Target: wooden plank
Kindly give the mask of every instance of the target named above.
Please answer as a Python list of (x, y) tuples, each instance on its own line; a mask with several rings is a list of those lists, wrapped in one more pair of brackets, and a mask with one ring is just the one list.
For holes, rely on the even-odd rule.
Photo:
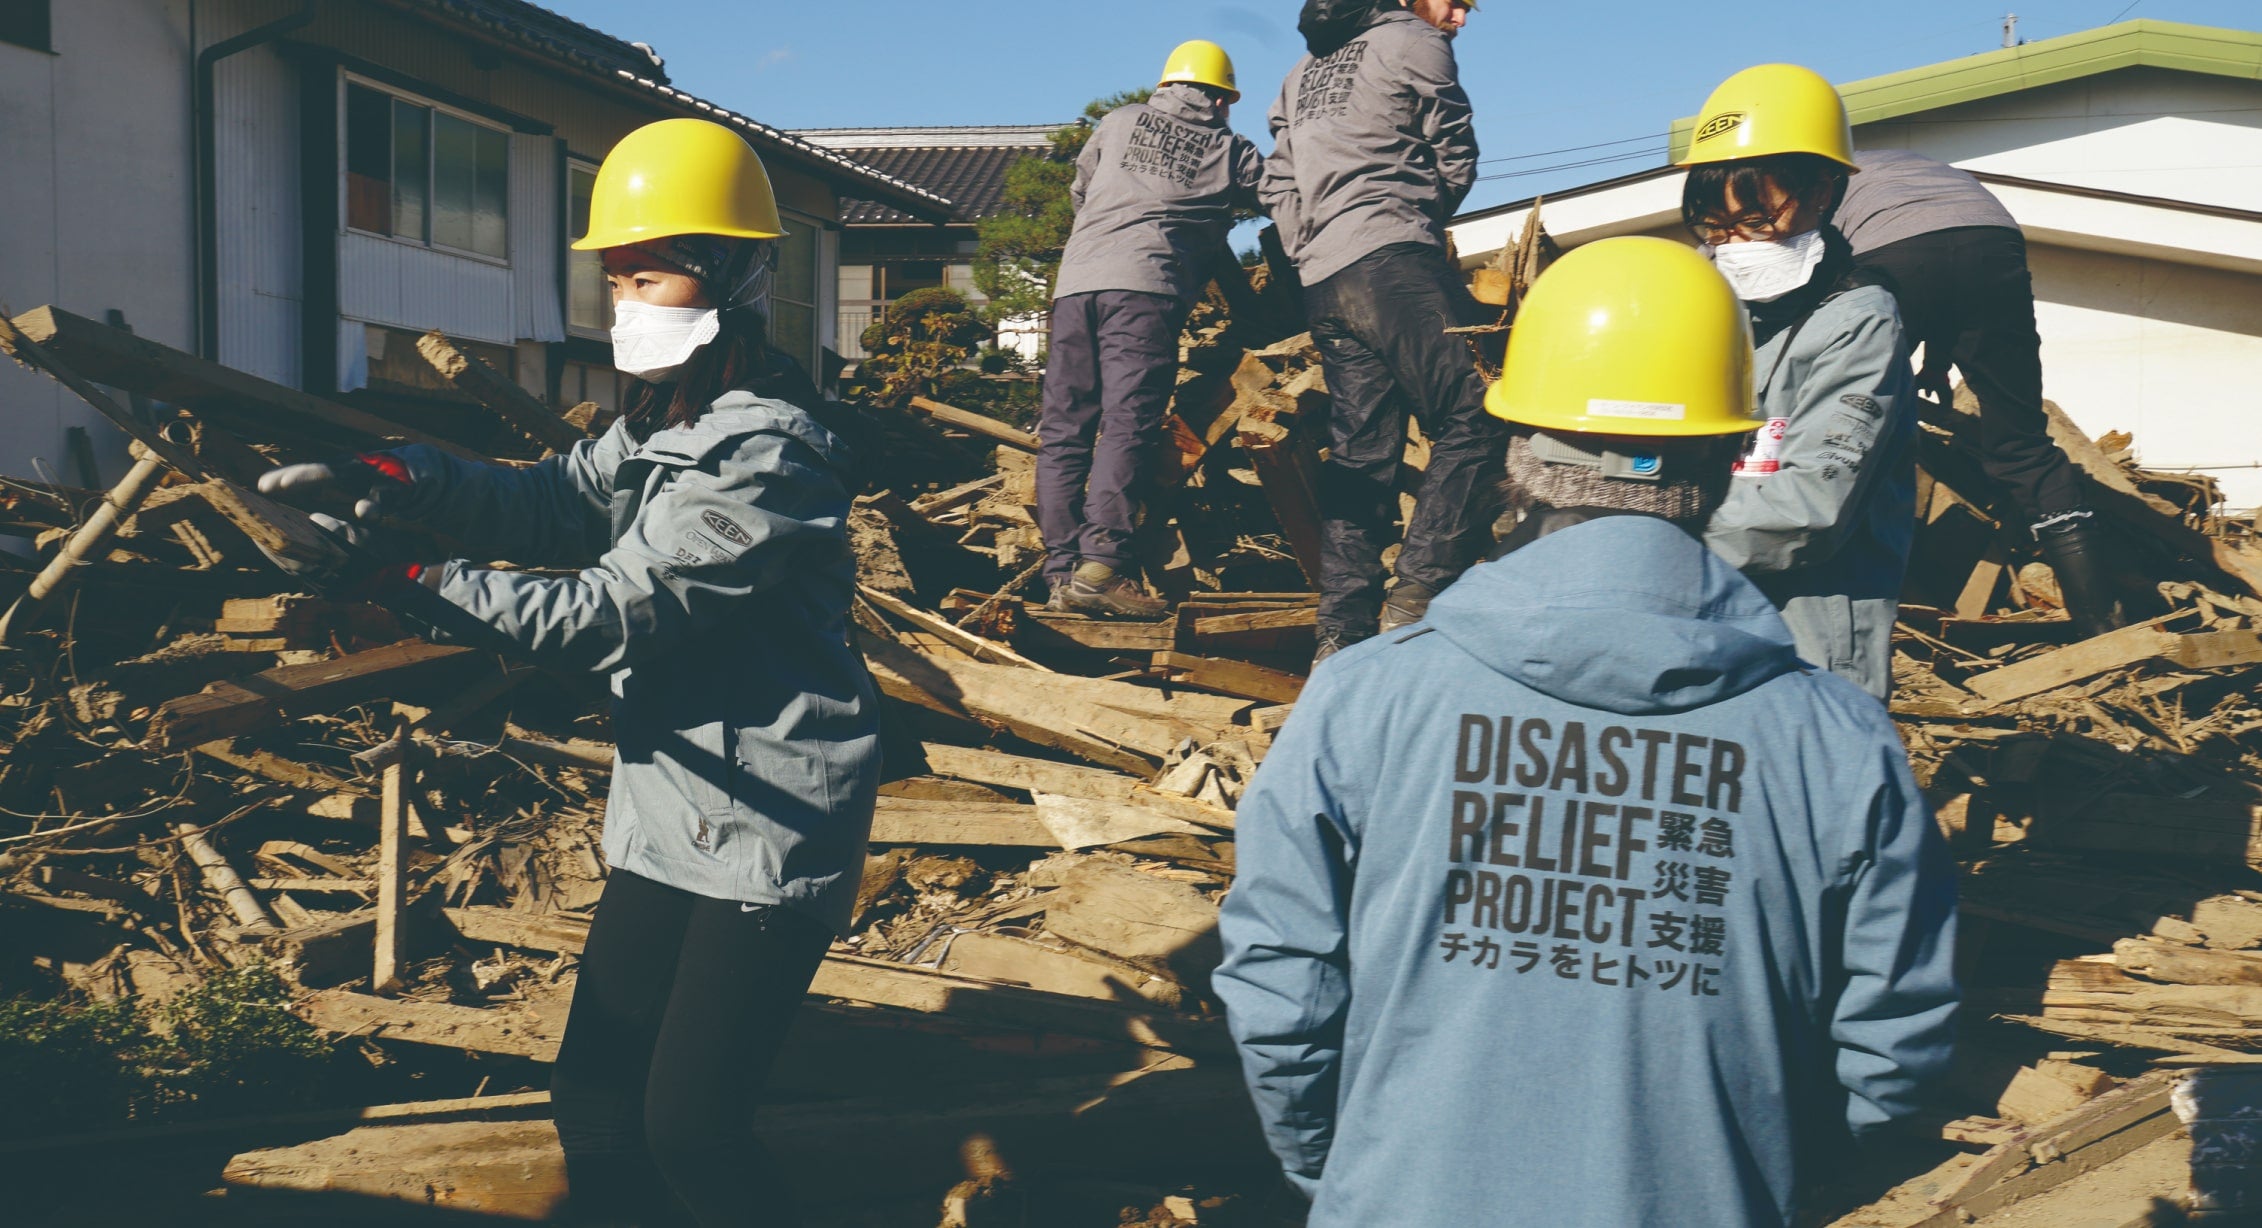
[(1154, 653), (1152, 660), (1154, 665), (1168, 670), (1183, 684), (1228, 695), (1274, 704), (1293, 703), (1298, 699), (1305, 683), (1304, 678), (1244, 662), (1214, 659), (1167, 651)]
[(417, 349), (427, 362), (454, 387), (480, 402), (512, 429), (538, 445), (556, 452), (565, 452), (588, 437), (530, 393), (492, 369), (474, 355), (467, 354), (441, 332), (434, 330), (418, 338)]
[(2262, 806), (2237, 797), (2220, 800), (2188, 800), (2124, 793), (2080, 798), (2071, 812), (2048, 807), (2032, 819), (2026, 839), (2034, 847), (2110, 853), (2129, 853), (2215, 861), (2262, 863)]
[(470, 1007), (411, 999), (390, 999), (343, 989), (320, 990), (292, 1004), (292, 1012), (316, 1028), (343, 1035), (529, 1058), (545, 1062), (553, 1060), (563, 1031), (563, 1018), (552, 1018), (536, 1010)]
[(1040, 448), (1036, 436), (984, 415), (967, 411), (920, 396), (913, 396), (910, 401), (911, 405), (929, 415), (940, 424), (981, 436), (1025, 452), (1034, 453)]
[(1006, 475), (1001, 473), (973, 480), (946, 490), (925, 495), (911, 501), (909, 505), (911, 510), (924, 517), (931, 517), (941, 512), (980, 500), (990, 491), (999, 487), (1006, 481)]
[(281, 427), (351, 443), (372, 444), (397, 441), (427, 444), (471, 460), (485, 460), (478, 453), (398, 423), (230, 368), (47, 305), (16, 317), (14, 327), (94, 381), (187, 408), (221, 423), (251, 425), (255, 436)]
[(1318, 456), (1308, 437), (1275, 417), (1269, 408), (1243, 415), (1237, 428), (1239, 446), (1256, 474), (1300, 569), (1316, 588), (1321, 581), (1321, 536), (1318, 491)]
[(371, 698), (463, 669), (485, 658), (470, 648), (408, 641), (328, 661), (276, 668), (239, 681), (215, 683), (198, 693), (161, 704), (151, 721), (144, 745), (161, 750), (183, 749), (268, 728), (301, 715)]
[(1170, 648), (1174, 642), (1174, 627), (1170, 621), (1136, 621), (1100, 619), (1044, 609), (1041, 603), (1025, 603), (1019, 623), (1019, 637), (1031, 648), (1066, 648), (1098, 651), (1148, 653)]
[[(1265, 1155), (1232, 1064), (1196, 1066), (1179, 1058), (1151, 1063), (1137, 1071), (1030, 1079), (975, 1095), (962, 1091), (760, 1106), (752, 1122), (774, 1165), (814, 1188), (852, 1189), (860, 1196), (906, 1196), (932, 1205), (935, 1192), (965, 1179), (969, 1139), (1019, 1172), (1038, 1174), (1088, 1168), (1095, 1154), (1139, 1172), (1261, 1168)], [(437, 1122), (363, 1125), (342, 1134), (237, 1154), (221, 1176), (232, 1218), (263, 1221), (262, 1208), (302, 1223), (316, 1205), (345, 1208), (333, 1221), (365, 1222), (392, 1206), (401, 1222), (558, 1222), (567, 1212), (567, 1168), (550, 1122)]]
[(1037, 819), (1059, 847), (1072, 850), (1114, 845), (1161, 835), (1215, 836), (1219, 834), (1208, 828), (1180, 820), (1156, 810), (1123, 801), (1074, 797), (1037, 792), (1033, 809)]
[(2181, 637), (2150, 622), (2122, 628), (2055, 651), (1971, 677), (1965, 687), (1993, 704), (2008, 703), (2167, 654), (2179, 647)]
[(866, 601), (920, 629), (936, 636), (946, 643), (978, 659), (1051, 673), (1050, 669), (1017, 653), (1010, 648), (964, 630), (937, 615), (917, 608), (888, 593), (860, 584), (857, 590)]
[(589, 927), (588, 917), (563, 913), (529, 913), (499, 906), (470, 906), (442, 910), (442, 914), (465, 941), (481, 944), (498, 944), (546, 952), (579, 954), (584, 948)]
[(958, 717), (974, 719), (1037, 744), (1064, 750), (1086, 760), (1148, 776), (1184, 735), (1175, 723), (1152, 719), (1067, 696), (1050, 694), (1030, 682), (1047, 677), (1030, 671), (941, 661), (874, 636), (857, 637), (878, 686), (889, 696)]
[(873, 844), (1058, 848), (1061, 844), (1039, 818), (1035, 805), (1008, 802), (983, 804), (923, 801), (884, 797), (878, 800), (869, 840)]
[(1132, 961), (1175, 969), (1181, 977), (1206, 977), (1219, 961), (1218, 906), (1191, 885), (1148, 874), (1119, 863), (1095, 858), (1079, 862), (1063, 876), (1059, 889), (1047, 899), (1046, 931), (1062, 939)]
[(1224, 638), (1316, 626), (1317, 608), (1313, 606), (1280, 610), (1196, 618), (1194, 626), (1195, 635), (1204, 640)]
[(402, 749), (382, 771), (379, 861), (377, 868), (377, 913), (371, 986), (376, 993), (389, 995), (400, 990), (406, 968), (407, 930), (405, 920), (407, 823), (410, 791), (415, 782), (415, 743), (405, 718), (399, 722), (396, 737)]
[(2124, 938), (2114, 944), (2114, 963), (2122, 970), (2151, 980), (2188, 985), (2262, 985), (2262, 954), (2189, 947), (2147, 938)]
[(1018, 1031), (1049, 1032), (1114, 1040), (1188, 1053), (1226, 1055), (1232, 1051), (1221, 1019), (1188, 1017), (1155, 1010), (1143, 1003), (1123, 1004), (1070, 997), (892, 963), (836, 954), (827, 957), (811, 985), (809, 994), (950, 1017), (957, 1021)]
[(990, 785), (1078, 798), (1119, 802), (1140, 806), (1208, 829), (1230, 831), (1234, 822), (1234, 812), (1191, 799), (1154, 791), (1139, 778), (1113, 772), (992, 751), (926, 742), (923, 749), (930, 768), (937, 773)]
[(2169, 1102), (2173, 1076), (2158, 1071), (2098, 1097), (2074, 1112), (1989, 1153), (1960, 1186), (1937, 1204), (1941, 1209), (1911, 1228), (1959, 1228), (2002, 1208), (2055, 1187), (2174, 1132), (2180, 1124)]

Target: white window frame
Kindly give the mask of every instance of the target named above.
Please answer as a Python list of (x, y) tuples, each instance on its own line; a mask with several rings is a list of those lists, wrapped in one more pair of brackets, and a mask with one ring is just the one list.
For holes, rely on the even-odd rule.
[[(609, 327), (594, 328), (574, 324), (572, 317), (572, 281), (574, 261), (577, 255), (570, 246), (580, 237), (572, 233), (572, 179), (574, 171), (586, 169), (593, 177), (602, 163), (567, 152), (566, 157), (566, 172), (563, 198), (560, 203), (561, 235), (560, 259), (564, 267), (566, 288), (563, 310), (568, 335), (577, 338), (610, 342)], [(608, 304), (606, 315), (610, 313), (610, 288), (601, 285), (601, 299)]]
[[(396, 244), (509, 269), (513, 204), (510, 186), (510, 153), (515, 134), (511, 128), (492, 119), (430, 99), (409, 90), (350, 71), (341, 71), (337, 91), (337, 164), (335, 177), (338, 196), (337, 206), (341, 232)], [(356, 85), (502, 134), (505, 138), (504, 255), (499, 257), (434, 241), (429, 242), (352, 226), (348, 221), (348, 125), (347, 87)], [(426, 178), (427, 215), (433, 207), (430, 195), (435, 177), (429, 165)], [(436, 157), (436, 141), (427, 133), (428, 158)]]

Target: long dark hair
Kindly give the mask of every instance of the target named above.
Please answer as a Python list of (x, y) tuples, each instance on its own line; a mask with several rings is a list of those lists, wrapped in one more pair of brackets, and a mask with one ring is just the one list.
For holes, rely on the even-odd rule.
[(749, 387), (771, 368), (765, 315), (749, 306), (719, 312), (717, 337), (695, 350), (670, 383), (638, 382), (632, 386), (623, 418), (641, 439), (658, 430), (689, 425), (707, 413), (717, 399), (731, 390)]
[[(1819, 204), (1826, 220), (1840, 203), (1848, 172), (1843, 165), (1816, 154), (1792, 153), (1720, 163), (1702, 164), (1690, 169), (1685, 179), (1682, 212), (1684, 223), (1693, 230), (1702, 219), (1724, 211), (1730, 188), (1748, 210), (1764, 199), (1764, 185), (1771, 181), (1795, 201)], [(1822, 198), (1826, 189), (1830, 199)]]

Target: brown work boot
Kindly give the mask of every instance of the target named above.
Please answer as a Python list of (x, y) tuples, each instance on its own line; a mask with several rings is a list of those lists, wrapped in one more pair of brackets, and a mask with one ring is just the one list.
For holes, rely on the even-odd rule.
[(1169, 604), (1148, 594), (1136, 580), (1119, 574), (1109, 565), (1093, 561), (1083, 561), (1065, 585), (1055, 593), (1068, 610), (1094, 617), (1153, 621), (1166, 617), (1170, 610)]
[(1382, 633), (1388, 633), (1423, 620), (1432, 601), (1437, 594), (1427, 586), (1400, 578), (1392, 589), (1380, 612), (1379, 628)]

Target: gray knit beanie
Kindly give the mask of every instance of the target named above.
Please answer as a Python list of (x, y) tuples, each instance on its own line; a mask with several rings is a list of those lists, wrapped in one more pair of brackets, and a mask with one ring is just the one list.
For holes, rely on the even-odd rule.
[(1647, 514), (1689, 526), (1705, 521), (1724, 499), (1731, 479), (1731, 452), (1717, 438), (1641, 439), (1520, 432), (1510, 440), (1506, 461), (1508, 499), (1515, 507), (1596, 508)]

